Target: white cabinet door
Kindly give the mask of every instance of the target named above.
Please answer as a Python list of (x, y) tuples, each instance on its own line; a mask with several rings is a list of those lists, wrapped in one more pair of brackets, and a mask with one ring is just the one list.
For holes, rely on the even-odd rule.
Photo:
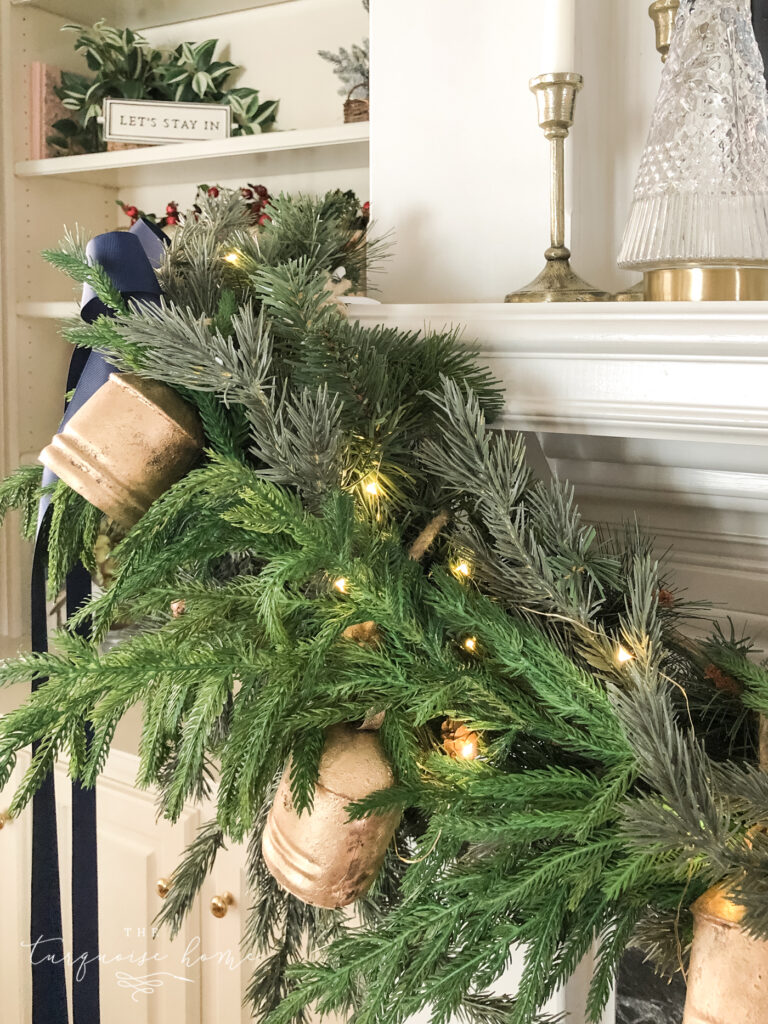
[[(22, 943), (29, 943), (30, 915), (30, 884), (31, 814), (26, 812), (17, 820), (5, 821), (0, 834), (0, 928), (0, 990), (2, 1001), (1, 1019), (25, 1024), (29, 1019), (31, 1000), (31, 977), (29, 969), (29, 950), (22, 947)], [(11, 795), (22, 774), (17, 768), (8, 786), (0, 793), (0, 812), (6, 811), (11, 799)]]
[(171, 942), (167, 928), (157, 932), (151, 923), (163, 904), (156, 885), (159, 879), (169, 877), (181, 857), (184, 847), (193, 840), (200, 820), (197, 810), (185, 810), (176, 826), (157, 820), (153, 794), (136, 790), (132, 784), (137, 764), (132, 756), (115, 753), (98, 788), (99, 878), (99, 910), (102, 1020), (111, 1024), (198, 1024), (200, 1020), (201, 965), (191, 965), (186, 954), (200, 930), (199, 909), (194, 906), (176, 939)]
[[(202, 975), (202, 1024), (246, 1024), (252, 1019), (242, 1001), (255, 963), (250, 957), (244, 959), (241, 947), (241, 939), (247, 918), (249, 902), (246, 872), (246, 846), (228, 844), (227, 848), (219, 851), (213, 870), (201, 892), (199, 900), (201, 920), (200, 940), (198, 953), (204, 960)], [(232, 899), (223, 917), (216, 917), (212, 911), (212, 899), (222, 900), (228, 897)]]
[[(200, 999), (202, 964), (186, 956), (200, 933), (199, 904), (189, 913), (180, 935), (171, 943), (166, 930), (153, 934), (152, 921), (162, 905), (156, 886), (157, 880), (170, 875), (186, 846), (194, 837), (200, 819), (198, 810), (185, 811), (176, 827), (157, 820), (152, 794), (134, 789), (136, 759), (118, 752), (111, 757), (106, 772), (97, 788), (99, 879), (100, 983), (102, 1022), (110, 1024), (202, 1024)], [(2, 1019), (24, 1024), (31, 1020), (31, 990), (28, 942), (31, 850), (31, 807), (0, 831), (0, 951), (0, 991), (4, 992)], [(70, 898), (71, 841), (71, 787), (63, 767), (56, 770), (57, 808), (65, 951), (71, 951)], [(6, 807), (21, 773), (19, 769), (0, 798), (0, 809)], [(70, 998), (72, 981), (70, 969), (67, 981)]]

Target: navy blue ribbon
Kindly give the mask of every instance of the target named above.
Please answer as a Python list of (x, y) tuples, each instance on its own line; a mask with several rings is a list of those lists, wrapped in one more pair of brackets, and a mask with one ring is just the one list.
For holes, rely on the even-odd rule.
[[(33, 831), (31, 905), (32, 1024), (68, 1024), (54, 781), (51, 771), (33, 800)], [(87, 967), (73, 978), (73, 1024), (98, 1024), (100, 1017), (98, 944), (98, 868), (95, 788), (88, 790), (73, 782), (72, 803), (72, 925), (74, 962), (87, 957)], [(125, 300), (159, 302), (160, 290), (153, 268), (159, 266), (168, 239), (156, 226), (141, 220), (128, 232), (112, 232), (96, 236), (87, 247), (88, 260), (104, 267)], [(50, 517), (50, 495), (41, 500), (31, 588), (32, 650), (47, 651), (46, 578), (47, 545)], [(73, 393), (59, 427), (59, 433), (69, 419), (103, 385), (115, 368), (97, 352), (77, 348), (71, 357), (66, 390)], [(68, 618), (91, 597), (90, 575), (79, 565), (67, 577), (67, 612)], [(86, 284), (81, 305), (81, 317), (91, 323), (100, 315), (115, 315)], [(51, 485), (57, 477), (45, 468), (42, 483)], [(43, 684), (41, 679), (33, 684), (33, 690)]]

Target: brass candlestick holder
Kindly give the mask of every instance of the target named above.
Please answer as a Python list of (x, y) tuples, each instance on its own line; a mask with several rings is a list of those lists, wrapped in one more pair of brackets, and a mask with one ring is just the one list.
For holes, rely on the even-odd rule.
[(527, 286), (506, 296), (505, 302), (604, 301), (610, 298), (610, 294), (594, 288), (579, 277), (570, 267), (570, 251), (565, 244), (564, 142), (573, 123), (576, 96), (583, 84), (583, 76), (572, 72), (543, 74), (530, 80), (530, 88), (537, 98), (538, 122), (550, 144), (551, 154), (550, 187), (550, 246), (545, 252), (546, 266), (539, 276)]
[(656, 0), (650, 5), (648, 13), (654, 23), (656, 35), (656, 49), (660, 54), (663, 62), (666, 62), (674, 29), (675, 21), (680, 4), (680, 0)]

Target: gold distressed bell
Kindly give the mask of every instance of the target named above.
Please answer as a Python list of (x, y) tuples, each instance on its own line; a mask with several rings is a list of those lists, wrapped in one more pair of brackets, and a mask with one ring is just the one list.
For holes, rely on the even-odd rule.
[(71, 418), (40, 454), (40, 461), (77, 492), (115, 521), (128, 528), (134, 525), (158, 497), (184, 476), (197, 460), (203, 444), (202, 430), (196, 411), (168, 386), (128, 373), (112, 373), (107, 381)]
[(764, 1024), (768, 1019), (768, 941), (752, 938), (741, 926), (745, 909), (731, 901), (719, 886), (707, 891), (693, 906), (694, 934), (688, 977), (688, 987), (683, 1024)]
[(342, 725), (329, 729), (320, 765), (312, 810), (299, 815), (293, 805), (290, 786), (290, 766), (284, 771), (263, 834), (262, 851), (268, 869), (282, 887), (305, 903), (326, 908), (339, 908), (351, 904), (369, 889), (380, 869), (400, 816), (398, 812), (371, 815), (362, 820), (348, 821), (347, 805), (376, 791), (393, 786), (393, 773), (384, 753), (377, 733)]

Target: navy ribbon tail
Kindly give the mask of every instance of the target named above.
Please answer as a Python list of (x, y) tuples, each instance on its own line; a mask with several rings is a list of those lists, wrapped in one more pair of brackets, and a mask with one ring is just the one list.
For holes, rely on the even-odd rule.
[[(32, 1024), (68, 1024), (54, 780), (51, 771), (34, 797), (31, 902)], [(74, 782), (72, 794), (72, 875), (71, 882), (73, 953), (74, 962), (86, 957), (87, 966), (73, 977), (73, 1024), (100, 1024), (99, 969), (97, 825), (95, 788), (87, 789)], [(160, 288), (153, 269), (161, 264), (168, 239), (156, 226), (141, 220), (128, 232), (111, 232), (95, 237), (86, 247), (89, 260), (102, 265), (126, 301), (159, 302)], [(46, 568), (51, 497), (47, 495), (41, 500), (31, 586), (32, 650), (47, 652)], [(96, 351), (76, 348), (71, 358), (66, 393), (74, 392), (67, 406), (58, 431), (106, 381), (115, 368)], [(68, 618), (91, 597), (91, 579), (81, 564), (68, 573), (66, 605)], [(115, 316), (86, 284), (81, 305), (81, 317), (91, 323), (100, 315)], [(43, 485), (55, 484), (56, 476), (45, 468)], [(77, 631), (86, 636), (86, 624)], [(33, 682), (33, 691), (45, 681)]]
[[(96, 787), (84, 788), (77, 780), (72, 782), (72, 871), (71, 875), (72, 943), (74, 963), (85, 965), (79, 974), (76, 970), (72, 983), (73, 1024), (98, 1024), (100, 1017), (99, 970), (98, 879)], [(66, 577), (66, 610), (68, 619), (91, 598), (91, 576), (82, 565), (76, 565)], [(84, 637), (89, 633), (87, 622), (77, 626), (77, 632)], [(92, 729), (87, 726), (86, 741), (89, 748), (92, 740)]]
[[(68, 1018), (64, 959), (54, 775), (50, 771), (33, 798), (30, 940), (31, 946), (33, 1024), (66, 1024)], [(31, 588), (31, 637), (33, 650), (43, 653), (47, 651), (46, 571), (46, 540), (50, 516), (46, 514), (40, 527), (33, 560)], [(45, 681), (36, 679), (32, 685), (33, 692)], [(32, 750), (34, 756), (40, 744), (34, 744)]]

